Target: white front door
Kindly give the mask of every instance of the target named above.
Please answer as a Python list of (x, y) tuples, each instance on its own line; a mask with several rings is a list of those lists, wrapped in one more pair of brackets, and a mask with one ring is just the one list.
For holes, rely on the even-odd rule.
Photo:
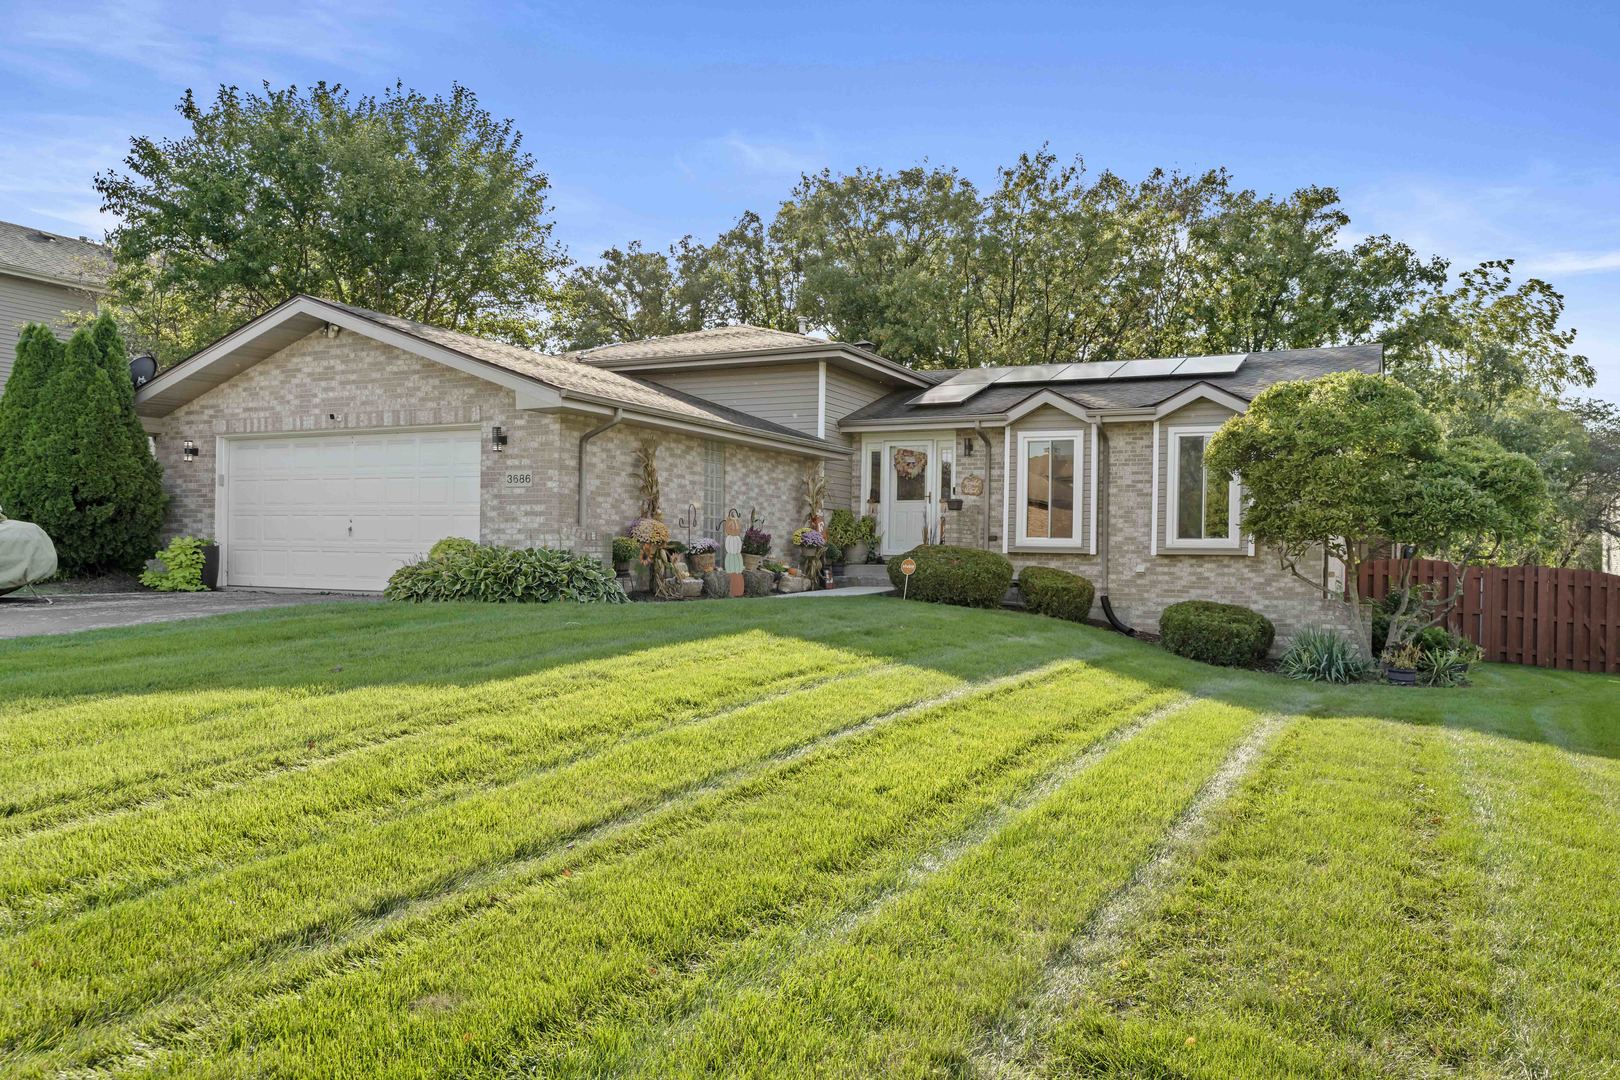
[(934, 494), (938, 465), (934, 442), (930, 440), (884, 443), (882, 492), (884, 513), (882, 551), (884, 555), (899, 554), (929, 541), (929, 533), (934, 514)]
[(475, 430), (329, 435), (228, 440), (224, 457), (222, 551), (227, 585), (373, 591), (382, 589), (395, 568), (426, 554), (434, 542), (449, 536), (480, 539), (480, 433)]

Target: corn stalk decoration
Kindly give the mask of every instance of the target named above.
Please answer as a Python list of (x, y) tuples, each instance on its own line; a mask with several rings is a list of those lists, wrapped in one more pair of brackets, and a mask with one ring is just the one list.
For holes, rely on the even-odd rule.
[(640, 517), (662, 521), (661, 495), (656, 463), (657, 444), (652, 438), (643, 438), (638, 443), (634, 453), (635, 459), (640, 475)]
[(803, 488), (807, 514), (806, 521), (809, 526), (819, 531), (824, 530), (825, 520), (823, 513), (827, 485), (823, 466), (818, 463), (807, 468), (803, 481)]

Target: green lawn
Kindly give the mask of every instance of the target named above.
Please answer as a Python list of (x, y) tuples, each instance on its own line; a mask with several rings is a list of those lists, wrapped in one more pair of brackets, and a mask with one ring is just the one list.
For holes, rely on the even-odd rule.
[(964, 611), (881, 598), (611, 608), (340, 605), (0, 644), (0, 1074), (246, 1076), (1317, 1076), (1620, 1077), (1620, 678), (1491, 666), (1468, 689), (1326, 688), (1204, 667), (1109, 633), (1017, 613)]

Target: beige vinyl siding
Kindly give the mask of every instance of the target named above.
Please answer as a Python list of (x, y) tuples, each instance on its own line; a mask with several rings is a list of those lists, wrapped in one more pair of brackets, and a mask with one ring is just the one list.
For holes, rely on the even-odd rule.
[(681, 371), (662, 371), (647, 376), (648, 380), (793, 429), (812, 436), (818, 436), (818, 366), (814, 363), (788, 365), (757, 365)]
[[(1091, 425), (1053, 407), (1045, 406), (1021, 418), (1012, 425), (1010, 491), (1010, 516), (1003, 524), (1010, 551), (1048, 552), (1055, 550), (1069, 550), (1089, 552), (1091, 539), (1093, 452)], [(1077, 478), (1076, 535), (1073, 544), (1059, 548), (1036, 546), (1020, 549), (1018, 545), (1017, 516), (1023, 512), (1019, 479), (1019, 433), (1035, 431), (1074, 431), (1079, 442), (1077, 467), (1080, 474)], [(1004, 475), (1007, 462), (1002, 461), (997, 471), (999, 480)], [(995, 447), (997, 455), (1003, 454), (1003, 444)]]
[[(1158, 550), (1167, 553), (1222, 554), (1231, 555), (1239, 553), (1229, 550), (1179, 547), (1170, 539), (1168, 509), (1171, 496), (1169, 489), (1169, 432), (1172, 427), (1210, 425), (1219, 426), (1236, 414), (1233, 410), (1211, 401), (1197, 401), (1163, 417), (1157, 424), (1157, 512)], [(1239, 550), (1246, 553), (1246, 547)]]
[[(858, 437), (838, 432), (838, 421), (892, 391), (892, 387), (851, 373), (828, 364), (825, 371), (826, 427), (825, 437), (829, 440), (846, 444), (853, 448), (859, 445)], [(825, 467), (828, 484), (828, 508), (847, 508), (859, 514), (864, 508), (864, 501), (858, 491), (861, 468), (859, 459), (852, 457), (846, 460), (828, 461)]]
[(16, 344), (23, 326), (31, 322), (43, 322), (52, 326), (61, 337), (68, 327), (62, 313), (67, 310), (93, 311), (95, 307), (94, 294), (80, 290), (0, 273), (0, 388), (4, 385), (14, 362)]

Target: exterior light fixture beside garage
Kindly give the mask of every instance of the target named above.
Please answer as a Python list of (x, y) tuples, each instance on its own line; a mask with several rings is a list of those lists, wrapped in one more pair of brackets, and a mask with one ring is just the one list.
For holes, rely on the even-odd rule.
[(498, 453), (503, 452), (508, 440), (508, 438), (501, 425), (492, 426), (490, 440), (490, 447), (492, 451)]

